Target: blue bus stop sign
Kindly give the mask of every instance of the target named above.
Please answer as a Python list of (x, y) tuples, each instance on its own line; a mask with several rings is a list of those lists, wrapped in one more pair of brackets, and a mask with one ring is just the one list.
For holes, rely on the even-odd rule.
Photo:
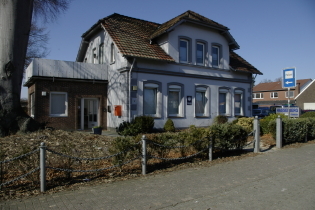
[(294, 66), (293, 68), (289, 68), (283, 69), (282, 82), (282, 88), (287, 88), (296, 87), (296, 69)]

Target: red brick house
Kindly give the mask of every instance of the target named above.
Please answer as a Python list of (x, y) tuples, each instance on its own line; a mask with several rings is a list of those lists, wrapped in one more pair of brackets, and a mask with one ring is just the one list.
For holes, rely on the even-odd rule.
[(291, 104), (295, 104), (295, 97), (309, 85), (312, 81), (312, 79), (302, 79), (296, 81), (297, 86), (294, 88), (290, 88), (289, 96), (288, 93), (288, 89), (286, 88), (282, 88), (282, 82), (280, 81), (277, 82), (261, 83), (253, 87), (253, 105), (264, 106), (280, 105), (287, 104), (288, 102), (288, 95), (290, 98), (290, 102)]

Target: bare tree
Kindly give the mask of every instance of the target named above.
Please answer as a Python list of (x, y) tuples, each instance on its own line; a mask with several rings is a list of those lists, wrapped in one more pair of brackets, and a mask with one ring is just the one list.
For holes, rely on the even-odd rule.
[(28, 116), (23, 110), (20, 103), (21, 88), (23, 76), (24, 66), (32, 22), (33, 12), (34, 10), (35, 18), (42, 18), (46, 21), (55, 20), (58, 15), (66, 10), (71, 0), (0, 0), (0, 136), (2, 136), (17, 132), (19, 130), (24, 132), (37, 130), (41, 125)]

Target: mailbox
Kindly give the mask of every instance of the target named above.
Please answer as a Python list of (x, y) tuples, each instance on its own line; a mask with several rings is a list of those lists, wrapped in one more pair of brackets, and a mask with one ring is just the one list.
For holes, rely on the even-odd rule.
[(121, 105), (115, 105), (114, 108), (114, 115), (117, 116), (122, 116), (122, 109)]

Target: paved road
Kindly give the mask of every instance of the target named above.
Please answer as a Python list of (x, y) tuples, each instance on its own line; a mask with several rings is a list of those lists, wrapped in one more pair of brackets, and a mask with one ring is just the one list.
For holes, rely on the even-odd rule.
[(254, 157), (250, 157), (235, 161), (218, 164), (208, 167), (199, 167), (143, 177), (137, 179), (86, 187), (73, 191), (66, 191), (50, 195), (43, 195), (25, 199), (8, 201), (0, 203), (1, 209), (69, 209), (83, 210), (98, 209), (200, 209), (204, 210), (209, 209), (253, 209), (257, 210), (264, 209), (283, 209), (288, 210), (304, 209), (315, 210), (315, 144), (306, 144), (299, 148), (293, 148), (273, 150)]

